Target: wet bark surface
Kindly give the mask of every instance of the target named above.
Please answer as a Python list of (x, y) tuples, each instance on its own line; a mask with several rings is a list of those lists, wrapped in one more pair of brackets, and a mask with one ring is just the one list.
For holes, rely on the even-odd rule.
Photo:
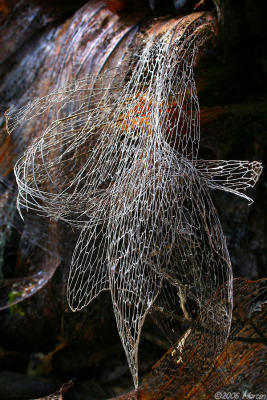
[[(14, 137), (7, 136), (3, 112), (12, 106), (22, 106), (35, 96), (44, 96), (57, 87), (71, 80), (81, 78), (86, 74), (97, 74), (123, 63), (125, 53), (130, 45), (138, 46), (138, 33), (151, 25), (153, 16), (147, 8), (118, 15), (107, 9), (102, 1), (93, 0), (87, 3), (26, 1), (0, 3), (1, 16), (0, 57), (0, 131), (1, 200), (0, 277), (9, 280), (32, 276), (41, 270), (53, 272), (42, 289), (24, 301), (0, 312), (0, 399), (24, 399), (41, 397), (56, 392), (63, 383), (76, 378), (75, 385), (64, 393), (64, 399), (104, 399), (131, 389), (132, 382), (115, 323), (109, 293), (104, 292), (87, 309), (74, 314), (67, 307), (65, 289), (72, 252), (78, 234), (60, 224), (56, 231), (51, 228), (50, 221), (36, 223), (36, 230), (30, 237), (31, 228), (22, 222), (16, 210), (16, 188), (12, 169), (15, 161), (33, 139), (39, 136), (46, 121), (40, 117), (39, 125), (28, 124)], [(217, 43), (206, 50), (196, 70), (196, 77), (201, 108), (201, 139), (200, 156), (204, 159), (232, 159), (265, 161), (266, 147), (267, 108), (266, 89), (267, 55), (264, 51), (266, 40), (264, 1), (256, 5), (250, 0), (234, 2), (224, 0), (224, 19), (220, 23)], [(225, 193), (214, 193), (214, 201), (218, 209), (227, 241), (235, 276), (256, 279), (266, 276), (266, 238), (264, 230), (265, 205), (265, 169), (262, 178), (251, 195), (256, 202), (249, 207), (244, 200)], [(140, 351), (140, 374), (145, 374), (167, 349), (168, 345), (154, 327), (148, 320), (145, 325)], [(47, 262), (47, 250), (52, 242), (54, 247), (53, 257)], [(161, 18), (161, 9), (157, 6), (155, 18)], [(32, 240), (41, 230), (43, 234), (39, 240)]]

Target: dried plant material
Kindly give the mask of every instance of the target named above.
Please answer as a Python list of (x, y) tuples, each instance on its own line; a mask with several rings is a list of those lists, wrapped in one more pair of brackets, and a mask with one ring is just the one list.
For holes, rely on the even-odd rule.
[[(57, 236), (57, 231), (55, 223), (49, 223), (49, 221), (31, 216), (27, 216), (27, 218), (24, 232), (21, 239), (23, 243), (24, 249), (27, 253), (27, 247), (35, 247), (39, 250), (35, 251), (38, 255), (32, 258), (32, 263), (34, 267), (34, 271), (31, 271), (29, 275), (12, 279), (0, 279), (0, 290), (1, 294), (0, 299), (0, 311), (5, 309), (10, 308), (11, 312), (19, 312), (22, 316), (20, 309), (15, 306), (30, 297), (43, 288), (53, 276), (60, 263), (61, 259), (58, 252), (56, 236)], [(29, 226), (34, 228), (31, 233)], [(36, 231), (39, 234), (36, 236)]]
[(2, 181), (13, 171), (13, 167), (12, 169), (14, 155), (13, 154), (13, 148), (12, 137), (7, 135), (6, 132), (0, 131), (0, 163), (1, 169), (4, 173), (1, 177), (1, 181)]
[[(196, 368), (197, 373), (208, 368), (224, 347), (229, 333), (232, 313), (232, 273), (230, 260), (220, 222), (210, 196), (210, 188), (218, 188), (235, 193), (247, 198), (243, 191), (255, 185), (262, 169), (261, 164), (238, 161), (201, 161), (197, 159), (200, 136), (200, 112), (193, 71), (197, 55), (215, 31), (212, 22), (191, 16), (180, 19), (174, 28), (146, 37), (139, 53), (130, 59), (130, 69), (110, 71), (100, 76), (89, 76), (32, 103), (20, 111), (10, 110), (7, 114), (8, 129), (10, 133), (20, 124), (46, 112), (51, 122), (40, 138), (31, 145), (14, 167), (19, 190), (18, 207), (22, 214), (23, 209), (36, 211), (41, 215), (63, 220), (73, 226), (81, 228), (81, 233), (74, 251), (68, 283), (68, 301), (73, 312), (87, 306), (102, 290), (110, 289), (119, 332), (135, 385), (138, 386), (138, 348), (142, 327), (147, 315), (150, 311), (173, 344), (181, 334), (181, 319), (184, 333), (172, 359), (175, 367), (184, 368), (184, 361), (193, 348), (187, 349), (187, 340), (192, 337), (203, 357)], [(186, 324), (190, 327), (195, 319), (198, 326), (185, 329)]]
[(224, 190), (242, 197), (251, 203), (254, 201), (243, 192), (254, 187), (255, 183), (260, 175), (262, 170), (262, 164), (256, 161), (251, 162), (245, 161), (237, 161), (233, 160), (225, 161), (207, 161), (199, 160), (197, 163), (197, 167), (199, 171), (208, 181), (208, 186), (212, 189), (217, 189)]
[(65, 393), (71, 389), (74, 385), (74, 381), (72, 380), (68, 382), (63, 384), (59, 389), (58, 391), (53, 394), (46, 396), (42, 398), (36, 399), (37, 400), (63, 400), (64, 396), (63, 398), (64, 393)]
[[(151, 373), (145, 378), (142, 386), (135, 395), (139, 399), (154, 400), (162, 398), (167, 400), (178, 399), (214, 399), (217, 392), (219, 397), (221, 393), (239, 393), (238, 398), (247, 397), (246, 393), (250, 392), (266, 398), (266, 383), (267, 377), (263, 364), (267, 357), (266, 337), (267, 319), (267, 280), (263, 279), (253, 282), (239, 278), (234, 280), (233, 292), (234, 296), (234, 305), (232, 325), (228, 341), (224, 349), (210, 365), (203, 369), (198, 367), (207, 363), (207, 353), (210, 336), (196, 338), (194, 325), (162, 358), (152, 369)], [(177, 360), (177, 351), (182, 351), (181, 356)]]

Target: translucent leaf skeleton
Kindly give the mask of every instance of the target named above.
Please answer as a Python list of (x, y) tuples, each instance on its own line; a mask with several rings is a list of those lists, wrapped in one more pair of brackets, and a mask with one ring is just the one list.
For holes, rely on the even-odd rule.
[[(17, 205), (20, 212), (31, 210), (55, 219), (60, 219), (81, 230), (73, 255), (68, 282), (68, 302), (73, 312), (87, 306), (102, 290), (110, 290), (118, 329), (136, 388), (138, 384), (138, 346), (142, 327), (148, 313), (154, 313), (166, 335), (171, 341), (177, 340), (179, 331), (173, 322), (175, 313), (189, 322), (198, 317), (197, 329), (204, 333), (210, 331), (210, 354), (217, 354), (225, 344), (231, 323), (232, 303), (232, 276), (231, 265), (221, 225), (210, 196), (210, 189), (219, 189), (231, 192), (251, 201), (244, 192), (256, 184), (262, 169), (261, 163), (244, 161), (211, 161), (197, 160), (200, 137), (200, 112), (193, 72), (193, 67), (199, 50), (209, 33), (196, 19), (192, 25), (181, 18), (174, 28), (150, 37), (132, 62), (131, 68), (108, 71), (99, 76), (89, 76), (56, 90), (46, 97), (38, 99), (18, 111), (10, 110), (7, 114), (9, 132), (46, 112), (48, 120), (48, 127), (15, 164), (15, 173), (19, 191)], [(215, 303), (212, 296), (216, 291), (220, 293)], [(177, 362), (183, 360), (180, 354)]]

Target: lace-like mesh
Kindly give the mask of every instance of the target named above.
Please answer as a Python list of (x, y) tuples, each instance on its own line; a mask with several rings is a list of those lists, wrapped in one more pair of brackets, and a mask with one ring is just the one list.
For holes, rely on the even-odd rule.
[[(200, 114), (193, 69), (197, 54), (210, 35), (209, 26), (197, 20), (190, 24), (186, 17), (180, 19), (175, 29), (164, 31), (145, 40), (142, 48), (132, 61), (133, 70), (114, 70), (99, 76), (87, 77), (32, 103), (18, 112), (10, 110), (7, 116), (10, 133), (20, 124), (45, 112), (51, 122), (38, 140), (30, 146), (16, 165), (15, 172), (19, 190), (18, 209), (35, 209), (39, 214), (66, 221), (73, 226), (82, 228), (73, 256), (68, 283), (68, 300), (72, 310), (79, 310), (90, 303), (102, 290), (110, 289), (119, 332), (136, 388), (138, 384), (138, 347), (141, 331), (146, 316), (149, 311), (173, 344), (189, 324), (190, 335), (202, 346), (203, 359), (208, 365), (223, 348), (230, 329), (232, 306), (232, 278), (231, 265), (221, 225), (209, 193), (209, 188), (218, 188), (246, 196), (241, 192), (256, 183), (261, 171), (261, 164), (238, 161), (197, 161), (200, 133)], [(180, 344), (172, 357), (176, 366), (182, 361), (184, 348)], [(204, 368), (203, 361), (199, 368)], [(188, 330), (184, 334), (185, 341)]]
[[(267, 280), (263, 279), (256, 281), (247, 281), (239, 278), (234, 280), (233, 290), (234, 300), (233, 319), (229, 339), (223, 351), (213, 361), (213, 354), (209, 352), (209, 345), (213, 340), (213, 333), (206, 331), (204, 336), (200, 331), (197, 335), (197, 329), (192, 323), (185, 333), (156, 364), (149, 375), (145, 378), (143, 384), (135, 397), (141, 400), (146, 399), (154, 400), (159, 399), (214, 399), (224, 393), (237, 392), (236, 397), (245, 397), (247, 392), (255, 393), (259, 396), (266, 394), (266, 374), (263, 368), (263, 362), (266, 358), (266, 338), (264, 334), (266, 329), (267, 297)], [(215, 303), (217, 295), (215, 294)]]

